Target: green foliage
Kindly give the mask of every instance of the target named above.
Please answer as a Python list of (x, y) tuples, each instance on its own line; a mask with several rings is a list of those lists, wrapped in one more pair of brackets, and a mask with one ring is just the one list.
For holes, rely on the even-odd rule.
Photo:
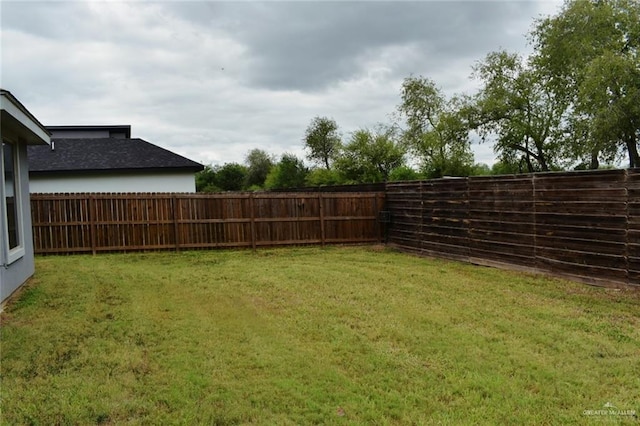
[(555, 101), (557, 99), (550, 95), (545, 79), (536, 70), (524, 63), (523, 59), (516, 54), (510, 54), (504, 51), (491, 53), (474, 68), (474, 75), (482, 81), (483, 86), (467, 110), (472, 128), (477, 129), (483, 138), (495, 137), (494, 151), (502, 157), (525, 163), (527, 172), (549, 171), (558, 160), (559, 155), (557, 141), (564, 105)]
[(311, 122), (307, 128), (304, 137), (305, 147), (308, 151), (307, 159), (313, 161), (329, 170), (334, 157), (339, 153), (341, 143), (338, 131), (338, 126), (335, 120), (325, 117), (315, 117)]
[(499, 161), (494, 163), (491, 169), (491, 175), (499, 175), (514, 174), (523, 173), (524, 171), (519, 164), (511, 162)]
[(247, 155), (245, 162), (247, 166), (247, 172), (245, 186), (248, 188), (258, 188), (263, 187), (269, 173), (274, 165), (274, 161), (271, 155), (266, 152), (266, 151), (258, 149), (252, 149)]
[(491, 175), (491, 169), (487, 164), (483, 163), (475, 163), (472, 169), (471, 175), (474, 176), (480, 176)]
[(294, 188), (304, 187), (308, 170), (301, 159), (292, 154), (283, 154), (280, 161), (274, 166), (268, 175), (265, 182), (265, 187), (269, 189)]
[(411, 167), (407, 165), (402, 165), (392, 170), (389, 175), (389, 181), (399, 181), (416, 180), (421, 179), (421, 175)]
[(243, 189), (246, 180), (247, 172), (247, 167), (236, 163), (226, 163), (216, 172), (216, 184), (224, 191), (239, 191)]
[(473, 154), (470, 148), (469, 127), (460, 111), (461, 100), (454, 98), (447, 101), (436, 86), (434, 82), (423, 77), (409, 77), (404, 80), (401, 93), (401, 103), (398, 109), (400, 113), (406, 120), (407, 127), (403, 134), (403, 140), (408, 148), (421, 162), (421, 168), (426, 177), (459, 176), (465, 176), (470, 173), (473, 163)]
[(195, 174), (196, 190), (198, 192), (219, 192), (222, 190), (217, 186), (216, 175), (219, 166), (206, 165), (203, 170)]
[(245, 183), (248, 169), (244, 166), (236, 163), (227, 163), (222, 166), (205, 166), (204, 170), (196, 174), (196, 192), (203, 192), (239, 191), (245, 188)]
[(339, 185), (344, 183), (339, 173), (335, 170), (330, 170), (322, 168), (315, 168), (310, 171), (306, 177), (306, 186), (322, 186)]
[(353, 133), (348, 144), (344, 146), (335, 164), (336, 168), (347, 183), (367, 183), (384, 182), (389, 180), (389, 175), (392, 170), (404, 164), (405, 149), (396, 141), (394, 131), (380, 127), (376, 132), (362, 129)]
[(565, 121), (568, 138), (563, 141), (566, 155), (597, 169), (601, 160), (608, 162), (614, 161), (626, 152), (631, 167), (640, 167), (640, 158), (638, 154), (638, 141), (640, 134), (640, 61), (638, 54), (640, 47), (640, 3), (636, 0), (602, 0), (598, 1), (568, 0), (559, 15), (539, 20), (531, 35), (535, 50), (534, 60), (537, 67), (549, 80), (551, 90), (556, 97), (563, 99), (567, 107)]

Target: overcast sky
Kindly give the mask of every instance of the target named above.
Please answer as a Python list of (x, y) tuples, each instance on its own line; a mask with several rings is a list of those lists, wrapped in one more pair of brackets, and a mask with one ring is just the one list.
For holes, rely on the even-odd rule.
[[(535, 18), (556, 13), (562, 4), (558, 1), (452, 1), (334, 2), (322, 1), (264, 2), (170, 1), (148, 2), (1, 1), (1, 86), (10, 91), (45, 125), (74, 125), (131, 124), (133, 135), (207, 165), (243, 161), (248, 151), (256, 147), (277, 155), (288, 152), (304, 157), (303, 133), (314, 116), (327, 116), (336, 120), (345, 139), (357, 128), (372, 128), (378, 123), (388, 123), (400, 100), (400, 88), (404, 77), (421, 75), (435, 81), (447, 95), (473, 92), (478, 83), (470, 79), (472, 65), (491, 51), (501, 49), (529, 53), (526, 36)], [(491, 145), (475, 145), (476, 162), (494, 163)]]

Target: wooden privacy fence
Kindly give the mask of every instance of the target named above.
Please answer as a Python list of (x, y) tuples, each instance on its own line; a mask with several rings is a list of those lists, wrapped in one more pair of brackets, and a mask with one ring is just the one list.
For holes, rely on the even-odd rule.
[(586, 172), (552, 173), (492, 177), (451, 178), (417, 182), (387, 183), (386, 200), (391, 216), (391, 223), (388, 229), (389, 242), (403, 249), (429, 255), (451, 258), (479, 264), (546, 272), (598, 285), (621, 284), (640, 285), (640, 170), (611, 170)]
[(376, 218), (384, 203), (384, 192), (369, 193), (238, 193), (216, 194), (125, 193), (117, 194), (31, 194), (31, 203), (35, 252), (39, 254), (114, 251), (124, 251), (229, 247), (248, 247), (307, 244), (380, 242), (382, 232)]

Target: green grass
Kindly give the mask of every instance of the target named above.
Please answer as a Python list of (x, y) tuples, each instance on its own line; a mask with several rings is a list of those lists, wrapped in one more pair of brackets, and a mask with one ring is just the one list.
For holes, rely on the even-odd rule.
[(210, 251), (37, 258), (37, 274), (1, 317), (1, 424), (541, 424), (638, 423), (638, 417), (614, 415), (584, 416), (585, 410), (602, 410), (605, 403), (640, 413), (640, 292), (596, 288), (570, 282), (407, 255), (369, 247), (335, 247), (242, 251)]

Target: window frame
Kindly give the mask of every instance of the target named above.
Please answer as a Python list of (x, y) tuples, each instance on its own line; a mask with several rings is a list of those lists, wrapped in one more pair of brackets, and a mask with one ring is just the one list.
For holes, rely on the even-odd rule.
[[(23, 198), (22, 193), (23, 185), (21, 175), (19, 144), (9, 139), (3, 137), (1, 141), (2, 147), (0, 151), (0, 208), (2, 212), (3, 226), (3, 234), (1, 237), (2, 250), (5, 254), (5, 259), (2, 259), (4, 264), (9, 265), (24, 257), (25, 253), (25, 241), (23, 209)], [(5, 152), (4, 147), (5, 143), (12, 146), (13, 178), (13, 188), (16, 218), (15, 229), (16, 229), (17, 245), (10, 249), (9, 236), (9, 229), (7, 205), (7, 197), (5, 177)]]

